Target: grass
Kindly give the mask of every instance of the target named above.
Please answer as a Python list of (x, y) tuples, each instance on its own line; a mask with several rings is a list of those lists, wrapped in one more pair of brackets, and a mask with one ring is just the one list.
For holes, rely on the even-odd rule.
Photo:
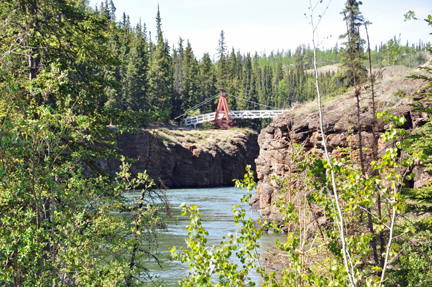
[[(425, 85), (424, 81), (408, 78), (409, 76), (422, 73), (422, 71), (417, 68), (410, 68), (402, 66), (390, 66), (381, 70), (381, 75), (379, 76), (375, 85), (375, 96), (380, 108), (388, 108), (404, 104), (409, 104), (412, 100), (410, 96)], [(354, 88), (350, 88), (343, 93), (333, 96), (327, 96), (325, 94), (322, 98), (322, 104), (325, 110), (333, 112), (342, 112), (349, 108), (354, 108), (355, 104), (355, 99), (353, 95)], [(295, 103), (291, 112), (295, 115), (304, 115), (318, 111), (317, 101), (316, 99), (308, 102)], [(369, 83), (363, 85), (361, 92), (361, 106), (370, 105), (370, 92)], [(373, 71), (377, 72), (378, 70)]]
[(168, 127), (157, 128), (149, 130), (165, 144), (174, 144), (186, 146), (187, 145), (194, 145), (202, 149), (208, 149), (214, 146), (217, 146), (223, 150), (228, 149), (232, 144), (230, 140), (242, 138), (254, 132), (250, 129), (240, 128), (234, 128), (226, 130), (218, 130), (212, 129), (206, 130), (183, 128), (173, 126)]

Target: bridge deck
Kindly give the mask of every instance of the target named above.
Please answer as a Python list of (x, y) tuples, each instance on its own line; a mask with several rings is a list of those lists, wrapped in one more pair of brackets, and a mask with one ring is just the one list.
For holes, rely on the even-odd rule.
[[(246, 119), (267, 118), (273, 118), (278, 116), (288, 111), (286, 110), (243, 110), (239, 111), (229, 111), (229, 116), (233, 119)], [(191, 117), (185, 119), (185, 126), (195, 125), (206, 122), (214, 120), (216, 112), (211, 112), (213, 113), (209, 113)], [(226, 116), (223, 114), (219, 114), (219, 120)]]

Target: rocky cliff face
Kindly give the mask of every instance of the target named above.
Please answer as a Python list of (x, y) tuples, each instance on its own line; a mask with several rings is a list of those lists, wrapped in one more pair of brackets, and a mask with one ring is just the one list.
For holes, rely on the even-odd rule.
[[(252, 199), (251, 204), (260, 210), (261, 216), (265, 219), (280, 220), (281, 216), (274, 204), (281, 194), (281, 186), (275, 179), (287, 178), (289, 173), (297, 164), (292, 162), (293, 143), (298, 143), (307, 154), (314, 152), (323, 153), (322, 140), (319, 130), (319, 115), (317, 111), (304, 114), (295, 112), (282, 115), (274, 120), (269, 126), (261, 131), (258, 140), (260, 148), (260, 154), (256, 161), (258, 184), (256, 196)], [(343, 101), (331, 106), (326, 107), (324, 111), (325, 133), (329, 151), (333, 157), (338, 157), (340, 152), (339, 147), (350, 147), (355, 150), (359, 145), (357, 122), (357, 113), (352, 103)], [(390, 109), (392, 113), (400, 116), (404, 115), (407, 121), (403, 127), (410, 133), (427, 121), (427, 115), (413, 111), (410, 105), (402, 102), (392, 106), (380, 105), (379, 112), (385, 109)], [(370, 158), (373, 145), (372, 122), (372, 112), (365, 107), (361, 109), (362, 142), (365, 149), (366, 158)], [(413, 187), (420, 187), (432, 181), (432, 175), (419, 167), (415, 167), (413, 172), (417, 174), (415, 181), (408, 183)], [(379, 137), (385, 130), (387, 125), (379, 120), (374, 127)], [(378, 151), (383, 151), (386, 147), (381, 138), (377, 143)], [(422, 98), (417, 96), (414, 100), (419, 100)]]
[[(249, 130), (240, 129), (199, 131), (195, 130), (185, 130), (165, 128), (161, 129), (145, 130), (138, 134), (116, 134), (117, 147), (124, 156), (137, 160), (132, 164), (131, 171), (133, 175), (145, 170), (159, 185), (171, 188), (204, 187), (233, 186), (233, 179), (238, 179), (243, 177), (246, 165), (251, 165), (255, 169), (254, 161), (258, 155), (259, 149), (257, 142), (257, 133)], [(114, 175), (119, 169), (119, 160), (104, 159), (97, 162), (100, 167)]]

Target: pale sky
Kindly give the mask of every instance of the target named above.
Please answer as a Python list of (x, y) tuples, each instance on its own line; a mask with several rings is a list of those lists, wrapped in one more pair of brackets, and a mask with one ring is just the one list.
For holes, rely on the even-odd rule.
[[(268, 54), (272, 51), (293, 50), (301, 44), (311, 44), (312, 36), (310, 21), (304, 14), (310, 15), (309, 8), (309, 0), (153, 0), (114, 0), (116, 11), (117, 20), (121, 20), (123, 12), (130, 16), (131, 23), (135, 25), (139, 20), (146, 24), (148, 31), (155, 35), (155, 20), (158, 3), (160, 7), (163, 34), (171, 46), (176, 46), (180, 37), (190, 42), (195, 55), (199, 59), (207, 51), (212, 57), (216, 52), (221, 30), (224, 30), (227, 45), (229, 52), (233, 48), (243, 54), (256, 52)], [(372, 23), (369, 28), (372, 49), (381, 42), (386, 42), (394, 36), (401, 38), (401, 44), (417, 42), (421, 39), (425, 42), (432, 42), (431, 29), (424, 21), (412, 21), (404, 22), (404, 14), (409, 10), (415, 11), (419, 19), (423, 19), (432, 13), (432, 0), (364, 0), (360, 10), (365, 18)], [(327, 48), (334, 47), (340, 35), (345, 32), (346, 27), (340, 14), (347, 0), (321, 0), (316, 9), (314, 21), (318, 21), (319, 17), (328, 5), (328, 9), (322, 18), (318, 28), (320, 48)], [(90, 0), (90, 4), (93, 8), (101, 0)], [(362, 37), (367, 38), (363, 31)], [(313, 4), (318, 1), (312, 0)]]

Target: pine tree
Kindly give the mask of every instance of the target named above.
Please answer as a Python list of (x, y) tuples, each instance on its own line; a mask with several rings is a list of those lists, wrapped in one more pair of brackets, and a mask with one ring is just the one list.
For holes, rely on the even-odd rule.
[(122, 102), (124, 110), (137, 111), (146, 109), (147, 74), (148, 66), (148, 48), (145, 36), (145, 32), (140, 24), (138, 24), (131, 34), (129, 53), (127, 61), (124, 65), (126, 66), (123, 85), (124, 85)]
[(172, 111), (172, 118), (175, 118), (183, 113), (182, 110), (182, 101), (181, 97), (183, 82), (183, 68), (182, 70), (184, 54), (183, 40), (184, 39), (180, 38), (178, 44), (178, 48), (173, 48), (173, 88)]
[(227, 47), (225, 37), (224, 31), (222, 30), (221, 30), (219, 42), (218, 43), (218, 47), (217, 52), (219, 60), (223, 57), (226, 56)]
[[(215, 69), (209, 54), (205, 53), (202, 58), (199, 64), (199, 72), (200, 94), (200, 102), (201, 102), (214, 96), (217, 94), (216, 83)], [(213, 102), (206, 106), (202, 108), (201, 112), (207, 112), (214, 111), (216, 107), (216, 103)]]
[(119, 60), (121, 64), (119, 67), (119, 78), (118, 80), (120, 84), (119, 90), (119, 94), (120, 100), (118, 104), (121, 111), (128, 110), (125, 101), (127, 100), (128, 86), (127, 72), (130, 54), (131, 42), (132, 37), (131, 33), (131, 29), (129, 16), (124, 13), (123, 14), (122, 22), (120, 22), (120, 29), (121, 33), (119, 35)]
[(260, 99), (260, 103), (262, 103), (266, 105), (273, 106), (275, 105), (275, 102), (273, 90), (273, 70), (270, 66), (266, 65), (264, 68), (262, 76), (262, 86), (263, 90), (262, 99)]
[[(253, 73), (252, 66), (252, 60), (250, 54), (251, 53), (247, 53), (244, 63), (243, 68), (242, 84), (240, 89), (239, 91), (240, 95), (238, 95), (246, 100), (251, 100), (251, 93), (253, 93), (252, 82)], [(246, 110), (248, 105), (246, 101), (239, 101), (237, 107), (242, 110)]]
[(169, 119), (171, 115), (172, 109), (173, 81), (171, 65), (171, 60), (168, 43), (164, 42), (163, 33), (161, 27), (161, 20), (159, 8), (158, 9), (156, 20), (157, 26), (157, 44), (152, 52), (148, 76), (148, 100), (149, 112), (153, 114), (154, 120), (165, 121)]
[(174, 91), (180, 95), (183, 83), (183, 60), (185, 51), (184, 50), (183, 44), (183, 40), (184, 39), (180, 38), (178, 43), (178, 47), (177, 49), (173, 49), (174, 53), (173, 57), (174, 69)]
[[(240, 64), (241, 58), (239, 59), (238, 60), (235, 52), (233, 48), (230, 54), (228, 58), (227, 56), (226, 79), (226, 86), (225, 90), (228, 94), (229, 95), (236, 95), (239, 93), (240, 85), (240, 81), (238, 73), (238, 71)], [(227, 100), (229, 108), (233, 110), (237, 109), (237, 101), (235, 97), (228, 97)]]
[(228, 62), (225, 55), (222, 55), (217, 63), (217, 87), (219, 91), (227, 91), (228, 87), (229, 68), (228, 63)]
[[(119, 28), (114, 21), (114, 17), (111, 23), (110, 21), (108, 36), (108, 40), (106, 44), (107, 49), (110, 51), (114, 59), (115, 59), (111, 65), (107, 65), (103, 67), (101, 72), (104, 82), (103, 91), (106, 97), (106, 101), (104, 103), (104, 107), (109, 113), (113, 113), (113, 109), (121, 110), (120, 84), (120, 62), (119, 58), (120, 48), (120, 40), (119, 40), (121, 33)], [(116, 8), (107, 8), (108, 2), (106, 5), (101, 8), (101, 12), (107, 19), (111, 19), (111, 14), (114, 15), (114, 11), (110, 10)], [(113, 117), (110, 117), (111, 122)]]
[(200, 102), (199, 96), (198, 75), (198, 62), (195, 57), (193, 53), (191, 45), (188, 40), (184, 55), (182, 68), (184, 79), (182, 87), (181, 100), (182, 98), (182, 112), (197, 104)]
[[(257, 53), (255, 53), (255, 54), (252, 61), (252, 69), (253, 69), (251, 77), (251, 83), (250, 88), (251, 86), (250, 92), (249, 101), (254, 102), (259, 102), (259, 100), (261, 93), (261, 78), (262, 74), (261, 73), (261, 69), (259, 66), (258, 60), (259, 60)], [(254, 106), (249, 104), (249, 109), (255, 109), (255, 107)]]
[(364, 45), (365, 41), (360, 37), (360, 27), (364, 24), (364, 19), (359, 9), (361, 2), (356, 0), (347, 0), (345, 7), (342, 13), (344, 16), (343, 20), (346, 22), (347, 32), (340, 37), (346, 41), (344, 43), (345, 47), (342, 53), (342, 65), (344, 69), (345, 84), (349, 86), (354, 86), (363, 81), (366, 75), (366, 70), (363, 64), (365, 59), (364, 52)]
[[(114, 286), (125, 285), (125, 280), (133, 275), (144, 278), (137, 266), (130, 260), (133, 246), (138, 246), (143, 255), (152, 252), (140, 241), (145, 237), (150, 240), (150, 230), (145, 230), (146, 220), (142, 220), (141, 230), (132, 227), (130, 219), (135, 215), (118, 216), (119, 206), (128, 206), (123, 196), (123, 192), (132, 188), (120, 175), (115, 179), (104, 176), (95, 163), (99, 158), (109, 158), (109, 154), (98, 147), (109, 147), (104, 111), (100, 109), (104, 100), (102, 71), (104, 66), (113, 64), (111, 52), (107, 46), (107, 34), (111, 33), (108, 17), (83, 6), (84, 1), (62, 0), (12, 0), (0, 2), (0, 18), (3, 25), (0, 46), (0, 104), (6, 103), (8, 112), (1, 115), (0, 138), (0, 200), (1, 204), (0, 253), (0, 286), (61, 286), (70, 285), (91, 286)], [(151, 218), (143, 208), (139, 208), (138, 219)], [(126, 280), (129, 287), (132, 280)]]

